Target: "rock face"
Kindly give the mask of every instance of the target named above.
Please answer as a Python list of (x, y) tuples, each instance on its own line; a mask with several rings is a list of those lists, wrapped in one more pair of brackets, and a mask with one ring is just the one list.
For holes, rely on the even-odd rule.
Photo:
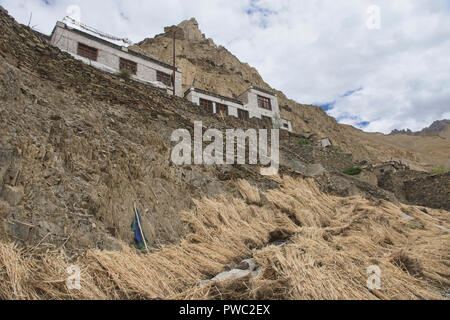
[[(196, 19), (194, 18), (189, 19), (191, 20), (184, 21), (178, 26), (184, 33), (184, 39), (190, 41), (202, 41), (206, 39), (205, 35), (201, 33), (199, 29), (199, 25)], [(167, 32), (166, 29), (165, 32)]]
[[(246, 63), (240, 61), (224, 47), (216, 45), (212, 39), (207, 39), (205, 35), (200, 31), (198, 22), (194, 18), (181, 22), (179, 25), (165, 28), (165, 33), (146, 39), (135, 46), (135, 50), (148, 54), (169, 64), (173, 64), (173, 31), (175, 27), (179, 30), (176, 34), (176, 48), (177, 66), (183, 70), (183, 90), (192, 86), (222, 95), (236, 98), (251, 85), (259, 87), (277, 93), (281, 110), (282, 117), (292, 121), (294, 132), (301, 134), (314, 134), (320, 137), (331, 137), (333, 146), (338, 146), (345, 152), (353, 154), (354, 158), (358, 160), (368, 160), (372, 162), (383, 162), (393, 160), (402, 160), (418, 168), (429, 168), (442, 164), (447, 161), (450, 150), (450, 141), (423, 140), (420, 136), (412, 136), (408, 139), (365, 133), (350, 126), (338, 124), (334, 118), (328, 116), (322, 108), (315, 106), (305, 105), (289, 99), (280, 91), (272, 88), (260, 75), (257, 70)], [(448, 150), (447, 154), (441, 150)]]
[[(242, 88), (247, 88), (251, 83), (270, 89), (264, 82), (256, 70), (247, 65), (243, 64), (225, 48), (220, 46), (216, 46), (212, 39), (207, 39), (205, 35), (200, 31), (198, 23), (194, 18), (181, 22), (177, 27), (176, 37), (177, 41), (176, 47), (177, 65), (183, 69), (183, 85), (184, 91), (192, 85), (201, 89), (212, 91), (225, 96), (236, 97), (243, 91)], [(173, 31), (175, 26), (165, 28), (165, 33), (157, 36), (153, 39), (147, 39), (138, 44), (135, 49), (156, 57), (169, 64), (173, 64)]]

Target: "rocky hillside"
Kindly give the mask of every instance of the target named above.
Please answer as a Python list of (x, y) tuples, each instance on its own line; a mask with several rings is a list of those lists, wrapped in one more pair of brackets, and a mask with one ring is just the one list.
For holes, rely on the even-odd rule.
[(270, 79), (262, 79), (257, 70), (246, 63), (241, 62), (223, 46), (217, 46), (212, 39), (208, 39), (200, 30), (197, 20), (193, 18), (174, 26), (165, 28), (165, 32), (153, 38), (146, 39), (138, 44), (134, 48), (171, 64), (173, 58), (172, 39), (173, 31), (176, 30), (177, 48), (176, 47), (177, 65), (183, 69), (183, 88), (186, 89), (192, 85), (205, 90), (232, 97), (237, 97), (252, 84), (277, 93), (281, 107), (282, 117), (289, 119), (293, 122), (294, 130), (298, 133), (306, 135), (315, 135), (320, 138), (329, 137), (335, 145), (340, 147), (344, 152), (352, 153), (356, 160), (368, 160), (372, 162), (380, 162), (394, 160), (402, 160), (419, 169), (432, 167), (446, 163), (450, 149), (450, 141), (441, 142), (435, 139), (424, 140), (420, 137), (414, 137), (413, 141), (392, 138), (381, 134), (368, 134), (350, 126), (338, 124), (334, 118), (328, 116), (320, 107), (302, 104), (288, 98), (280, 91), (270, 87)]
[[(0, 47), (0, 127), (1, 131), (0, 150), (0, 239), (13, 239), (21, 245), (47, 245), (76, 254), (88, 248), (117, 249), (120, 241), (133, 245), (130, 227), (134, 202), (142, 209), (145, 217), (144, 228), (155, 248), (180, 241), (187, 231), (178, 214), (193, 207), (195, 199), (222, 194), (239, 194), (233, 184), (235, 179), (244, 178), (264, 189), (276, 187), (277, 183), (260, 175), (258, 166), (175, 166), (169, 161), (172, 144), (170, 138), (173, 130), (183, 128), (193, 132), (193, 119), (202, 121), (205, 128), (212, 127), (222, 130), (235, 127), (241, 128), (262, 126), (255, 120), (245, 122), (232, 117), (213, 116), (184, 99), (172, 97), (152, 86), (124, 80), (116, 75), (102, 72), (49, 45), (44, 37), (18, 24), (2, 11)], [(355, 164), (351, 155), (336, 150), (296, 144), (299, 136), (281, 134), (281, 172), (297, 176), (312, 176), (324, 173), (332, 180), (342, 170)], [(349, 179), (340, 179), (333, 192), (343, 195), (363, 194), (368, 198), (394, 199), (392, 194), (362, 182), (356, 187)]]
[[(280, 138), (281, 167), (279, 177), (260, 176), (258, 166), (243, 165), (223, 166), (175, 166), (170, 160), (172, 130), (183, 128), (193, 133), (193, 119), (202, 120), (205, 128), (258, 128), (263, 123), (211, 115), (186, 100), (171, 96), (152, 86), (122, 79), (116, 75), (102, 72), (49, 45), (46, 38), (19, 24), (0, 7), (0, 299), (353, 299), (443, 299), (449, 290), (449, 212), (398, 203), (394, 193), (380, 188), (375, 174), (369, 170), (357, 178), (342, 175), (342, 169), (359, 164), (352, 155), (335, 148), (319, 148), (311, 137), (283, 132)], [(150, 246), (149, 252), (140, 252), (135, 247), (131, 227), (134, 203), (143, 212), (143, 227)], [(367, 289), (367, 267), (374, 264), (382, 268), (385, 281), (383, 290)], [(65, 284), (67, 266), (78, 264), (82, 269), (81, 290), (69, 290)], [(244, 277), (229, 279), (229, 269), (240, 270)]]

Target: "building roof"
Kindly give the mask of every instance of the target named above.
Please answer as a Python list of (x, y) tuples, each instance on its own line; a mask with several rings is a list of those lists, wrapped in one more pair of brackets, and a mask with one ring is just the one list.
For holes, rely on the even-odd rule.
[(189, 92), (193, 90), (196, 92), (200, 93), (214, 97), (224, 100), (232, 102), (238, 104), (243, 105), (243, 102), (239, 100), (228, 97), (227, 97), (214, 93), (203, 90), (193, 87), (192, 87), (185, 91), (184, 96), (186, 96)]
[[(123, 51), (121, 46), (115, 44), (103, 39), (90, 34), (75, 28), (68, 27), (65, 23), (61, 22), (61, 25), (64, 25), (64, 29), (65, 29), (83, 36), (111, 47), (117, 50), (128, 53), (131, 55), (135, 56), (162, 66), (173, 70), (173, 66), (170, 65), (153, 58), (127, 48), (127, 51)], [(177, 71), (180, 72), (180, 68), (177, 68)], [(53, 34), (56, 28), (56, 26), (52, 33), (53, 36)]]
[(264, 93), (274, 96), (276, 96), (276, 94), (267, 90), (257, 87), (252, 85), (249, 89), (253, 89), (261, 92)]

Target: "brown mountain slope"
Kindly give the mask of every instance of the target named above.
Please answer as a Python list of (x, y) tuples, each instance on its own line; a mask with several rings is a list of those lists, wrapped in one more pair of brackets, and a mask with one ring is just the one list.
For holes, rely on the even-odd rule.
[[(449, 285), (449, 211), (398, 204), (361, 194), (346, 198), (323, 193), (313, 179), (305, 179), (287, 166), (282, 166), (282, 177), (261, 177), (257, 166), (177, 166), (170, 162), (171, 134), (174, 129), (184, 128), (193, 132), (192, 118), (202, 120), (207, 128), (224, 129), (241, 125), (254, 126), (252, 121), (214, 117), (183, 99), (170, 96), (154, 87), (99, 71), (50, 46), (44, 38), (18, 23), (0, 7), (0, 299), (340, 299), (441, 299), (447, 294)], [(150, 254), (135, 251), (131, 224), (134, 201), (143, 212), (143, 226), (150, 245)], [(257, 276), (225, 281), (207, 281), (248, 258), (259, 267)], [(379, 266), (383, 273), (383, 290), (368, 290), (367, 267), (371, 265)], [(82, 269), (80, 290), (70, 290), (66, 284), (68, 266), (76, 264)], [(300, 160), (285, 137), (281, 139), (281, 154), (294, 153), (289, 162)], [(359, 183), (353, 178), (352, 187)]]
[[(176, 46), (177, 65), (183, 69), (183, 86), (184, 90), (193, 85), (199, 88), (235, 98), (252, 84), (278, 93), (283, 118), (291, 119), (295, 132), (303, 134), (315, 134), (319, 137), (329, 137), (335, 145), (339, 146), (343, 151), (352, 153), (357, 160), (368, 160), (372, 162), (395, 160), (400, 160), (408, 163), (414, 168), (427, 168), (446, 163), (450, 152), (450, 141), (444, 141), (438, 137), (428, 138), (417, 137), (407, 138), (397, 136), (393, 137), (377, 134), (369, 134), (350, 126), (338, 124), (334, 118), (328, 116), (319, 106), (304, 105), (289, 99), (280, 91), (274, 89), (262, 79), (257, 70), (246, 63), (241, 62), (223, 46), (217, 46), (212, 39), (208, 39), (199, 29), (197, 21), (193, 18), (180, 23), (176, 29), (177, 47)], [(146, 39), (133, 48), (156, 57), (168, 63), (173, 61), (172, 32), (175, 26), (165, 28), (165, 33), (158, 35), (154, 38)]]

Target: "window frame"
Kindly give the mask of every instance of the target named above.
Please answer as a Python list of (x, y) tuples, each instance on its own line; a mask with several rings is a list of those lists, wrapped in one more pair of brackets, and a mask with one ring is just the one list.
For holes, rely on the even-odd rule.
[[(248, 121), (250, 119), (249, 112), (249, 111), (241, 109), (238, 109), (238, 118), (244, 121)], [(241, 116), (241, 115), (245, 115), (246, 116)]]
[(204, 108), (204, 109), (210, 113), (214, 114), (214, 102), (210, 100), (202, 98), (200, 98), (199, 101), (200, 107)]
[(271, 100), (270, 98), (259, 95), (257, 95), (257, 100), (258, 106), (259, 108), (267, 110), (272, 111), (272, 105)]
[(219, 103), (216, 103), (216, 110), (217, 112), (215, 113), (220, 113), (224, 112), (225, 114), (223, 115), (228, 116), (229, 116), (229, 109), (227, 105)]
[(89, 46), (81, 42), (78, 42), (77, 51), (77, 55), (88, 59), (92, 61), (97, 61), (98, 57), (98, 52), (99, 50), (97, 48)]
[(173, 79), (172, 81), (173, 75), (165, 73), (165, 72), (157, 70), (157, 81), (158, 81), (169, 87), (173, 87)]
[(136, 75), (137, 73), (137, 63), (133, 61), (120, 57), (119, 64), (119, 70), (127, 70), (131, 72), (132, 74)]

